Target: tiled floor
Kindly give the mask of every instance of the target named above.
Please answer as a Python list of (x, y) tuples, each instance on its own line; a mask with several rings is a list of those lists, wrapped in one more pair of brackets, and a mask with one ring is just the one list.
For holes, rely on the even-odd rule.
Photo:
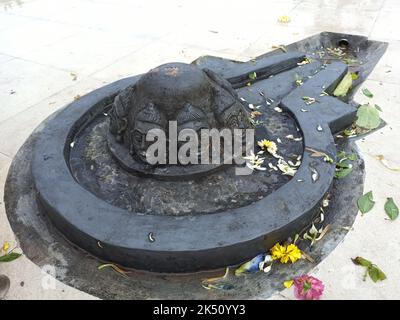
[[(322, 31), (333, 31), (366, 35), (376, 40), (384, 40), (390, 43), (388, 51), (365, 84), (374, 93), (376, 102), (383, 109), (382, 117), (389, 125), (359, 143), (366, 162), (366, 190), (373, 190), (377, 204), (373, 210), (363, 217), (358, 217), (353, 229), (338, 248), (313, 271), (326, 285), (325, 298), (368, 298), (400, 298), (398, 265), (400, 261), (400, 221), (387, 221), (382, 208), (386, 197), (393, 197), (400, 204), (399, 182), (400, 173), (387, 171), (374, 156), (381, 153), (395, 166), (399, 166), (400, 135), (400, 62), (398, 58), (400, 51), (400, 2), (396, 0), (279, 0), (232, 1), (201, 0), (140, 1), (118, 0), (0, 0), (0, 238), (0, 242), (5, 240), (16, 241), (5, 216), (2, 198), (5, 177), (12, 158), (33, 129), (51, 113), (80, 95), (122, 77), (143, 72), (161, 63), (173, 61), (189, 62), (201, 55), (209, 54), (240, 60), (246, 60), (270, 50), (272, 45), (287, 44)], [(92, 298), (86, 294), (57, 282), (56, 289), (44, 289), (42, 271), (25, 257), (12, 263), (0, 265), (0, 273), (6, 273), (13, 282), (7, 299), (36, 298)], [(350, 257), (361, 255), (374, 261), (386, 272), (388, 279), (378, 284), (362, 280), (362, 269), (351, 264)], [(291, 22), (287, 24), (278, 23), (277, 18), (282, 15), (291, 16)], [(285, 290), (276, 298), (291, 297), (291, 291)], [(364, 101), (363, 95), (357, 95), (358, 102)]]

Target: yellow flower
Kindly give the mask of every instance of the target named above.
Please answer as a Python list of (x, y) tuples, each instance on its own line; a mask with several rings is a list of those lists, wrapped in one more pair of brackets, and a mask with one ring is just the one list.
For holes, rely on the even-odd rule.
[(2, 245), (2, 250), (6, 253), (7, 253), (10, 247), (10, 243), (8, 242), (4, 242), (3, 247)]
[(278, 243), (271, 248), (271, 252), (273, 260), (280, 260), (281, 263), (287, 263), (289, 262), (293, 263), (300, 259), (302, 255), (300, 250), (296, 245), (292, 244), (282, 246)]
[(285, 288), (289, 288), (293, 285), (294, 281), (295, 280), (286, 280), (288, 281), (284, 281), (283, 284)]
[(285, 15), (282, 16), (281, 15), (278, 19), (278, 22), (283, 23), (288, 23), (292, 20), (291, 19), (289, 16)]
[(271, 154), (276, 154), (277, 150), (277, 146), (275, 142), (265, 139), (262, 140), (257, 142), (259, 146), (263, 149), (265, 149)]

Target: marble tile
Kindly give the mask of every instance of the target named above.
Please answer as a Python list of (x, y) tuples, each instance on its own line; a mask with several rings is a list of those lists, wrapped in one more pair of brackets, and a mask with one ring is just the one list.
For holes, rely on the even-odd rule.
[(371, 33), (370, 34), (371, 39), (383, 40), (389, 40), (400, 41), (400, 23), (398, 10), (388, 10), (386, 9), (381, 11), (374, 25)]
[(400, 2), (397, 0), (385, 0), (383, 5), (382, 8), (383, 11), (399, 11), (400, 9)]
[(175, 44), (165, 43), (162, 41), (158, 41), (138, 51), (91, 75), (91, 77), (107, 82), (111, 82), (122, 78), (146, 72), (159, 65), (170, 62), (182, 62), (189, 63), (203, 55), (223, 56), (230, 59), (239, 60), (246, 60), (250, 59), (247, 57), (232, 55), (196, 47)]
[(72, 78), (69, 72), (63, 71), (48, 67), (35, 63), (19, 59), (13, 59), (2, 63), (0, 70), (0, 99), (1, 103), (0, 110), (0, 122), (9, 118), (35, 104), (47, 97), (55, 93), (72, 84)]
[(360, 0), (356, 1), (340, 0), (303, 0), (301, 4), (311, 5), (320, 10), (322, 10), (325, 8), (332, 8), (340, 10), (346, 10), (351, 13), (358, 12), (358, 10), (379, 11), (382, 7), (387, 1), (385, 0)]
[(3, 54), (0, 53), (0, 66), (4, 63), (10, 61), (10, 60), (14, 59), (14, 57)]
[(83, 0), (58, 1), (48, 0), (40, 0), (42, 1), (33, 2), (15, 9), (12, 13), (19, 16), (35, 18), (41, 20), (54, 22), (71, 26), (80, 27), (88, 29), (106, 31), (112, 31), (116, 33), (135, 34), (153, 36), (159, 32), (162, 36), (174, 23), (177, 27), (180, 23), (179, 19), (170, 19), (169, 11), (176, 13), (176, 9), (168, 4), (160, 1), (150, 6), (143, 6), (139, 1), (125, 2), (114, 1), (112, 2), (95, 2)]
[[(400, 41), (389, 41), (389, 45), (385, 53), (372, 72), (369, 77), (369, 79), (382, 81), (395, 84), (400, 84), (400, 60), (398, 59), (400, 50)], [(370, 39), (377, 40), (372, 35)]]
[(141, 49), (153, 41), (155, 39), (148, 37), (140, 37), (121, 35), (103, 31), (88, 30), (74, 36), (67, 38), (62, 41), (27, 52), (24, 56), (28, 59), (39, 63), (69, 71), (82, 75), (88, 75), (109, 65), (121, 58), (131, 53)]
[(291, 19), (290, 26), (304, 28), (307, 32), (318, 33), (324, 31), (340, 32), (356, 34), (367, 35), (371, 32), (374, 22), (378, 16), (379, 10), (370, 10), (358, 9), (349, 10), (339, 7), (325, 6), (307, 3), (300, 3), (291, 13)]
[(270, 32), (261, 36), (255, 41), (249, 44), (249, 46), (240, 54), (247, 56), (256, 57), (263, 54), (268, 52), (274, 50), (274, 46), (284, 45), (288, 45), (294, 42), (298, 41), (315, 34), (315, 32), (306, 30), (307, 29), (301, 28), (292, 27), (289, 25), (283, 25), (278, 23), (270, 27)]
[(45, 99), (8, 119), (4, 121), (0, 122), (0, 135), (2, 138), (0, 142), (0, 152), (10, 157), (13, 157), (23, 143), (37, 126), (47, 117), (51, 114), (74, 100), (77, 95), (83, 96), (85, 94), (104, 85), (101, 81), (90, 78), (82, 78), (74, 82), (70, 81), (70, 86)]
[(31, 20), (13, 27), (0, 31), (0, 52), (8, 54), (12, 56), (29, 59), (30, 53), (36, 49), (48, 46), (58, 41), (78, 33), (81, 30), (77, 27), (65, 25), (47, 21), (31, 19)]
[(1, 8), (1, 3), (0, 6), (0, 32), (11, 28), (20, 26), (23, 24), (31, 22), (34, 19), (27, 17), (17, 16), (13, 14), (8, 14), (7, 11), (2, 11)]

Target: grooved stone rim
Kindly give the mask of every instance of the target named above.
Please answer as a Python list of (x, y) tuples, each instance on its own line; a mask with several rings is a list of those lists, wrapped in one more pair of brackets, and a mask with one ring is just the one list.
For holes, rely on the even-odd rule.
[[(47, 120), (37, 138), (32, 161), (32, 174), (39, 201), (54, 224), (68, 239), (87, 251), (107, 261), (112, 261), (126, 267), (157, 272), (190, 272), (218, 268), (239, 263), (256, 255), (306, 226), (319, 206), (321, 200), (330, 187), (334, 176), (335, 165), (325, 162), (320, 158), (312, 158), (308, 152), (304, 152), (301, 165), (294, 178), (275, 192), (248, 206), (214, 214), (182, 217), (144, 215), (127, 211), (113, 206), (98, 198), (79, 184), (72, 175), (66, 161), (74, 131), (82, 124), (87, 116), (102, 110), (104, 100), (112, 97), (122, 89), (136, 81), (137, 76), (115, 82), (92, 92), (67, 106), (51, 119)], [(330, 127), (334, 121), (319, 111), (307, 113), (307, 117), (298, 110), (298, 88), (282, 100), (282, 106), (293, 114), (304, 136), (304, 147), (321, 150), (335, 159), (336, 151)], [(343, 63), (335, 63), (315, 76), (325, 80), (326, 74), (332, 73), (336, 74), (328, 79), (328, 86), (335, 82), (348, 70)], [(334, 118), (352, 120), (353, 108), (349, 106), (349, 110), (339, 110)], [(314, 182), (311, 175), (314, 169), (318, 171), (319, 178)], [(149, 241), (150, 232), (155, 239), (154, 243)], [(307, 89), (307, 81), (300, 90)], [(348, 125), (345, 121), (335, 126)], [(316, 130), (317, 126), (321, 127), (322, 131)]]

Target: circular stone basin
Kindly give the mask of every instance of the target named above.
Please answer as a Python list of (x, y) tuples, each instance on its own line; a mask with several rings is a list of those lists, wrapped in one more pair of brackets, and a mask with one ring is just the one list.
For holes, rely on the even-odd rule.
[[(108, 146), (110, 120), (109, 114), (116, 96), (127, 88), (132, 88), (140, 77), (132, 77), (114, 83), (94, 91), (69, 105), (45, 122), (37, 137), (33, 152), (32, 175), (40, 206), (66, 238), (83, 249), (105, 261), (111, 261), (125, 267), (156, 272), (170, 272), (175, 273), (217, 269), (224, 266), (238, 264), (254, 256), (305, 227), (318, 211), (320, 202), (330, 187), (334, 172), (334, 165), (313, 157), (304, 148), (314, 148), (335, 157), (335, 149), (328, 123), (317, 118), (310, 117), (306, 120), (290, 101), (282, 104), (286, 112), (280, 113), (269, 107), (266, 101), (259, 103), (262, 113), (259, 118), (261, 124), (257, 125), (255, 140), (270, 139), (276, 141), (278, 136), (285, 140), (279, 145), (279, 154), (287, 161), (295, 162), (301, 158), (301, 163), (294, 178), (284, 174), (275, 167), (277, 159), (270, 155), (264, 155), (267, 171), (255, 171), (249, 175), (235, 175), (235, 166), (224, 166), (217, 171), (208, 170), (207, 174), (202, 176), (192, 176), (188, 179), (161, 180), (153, 176), (143, 176), (125, 168)], [(260, 96), (255, 93), (249, 96), (246, 103), (257, 102)]]

